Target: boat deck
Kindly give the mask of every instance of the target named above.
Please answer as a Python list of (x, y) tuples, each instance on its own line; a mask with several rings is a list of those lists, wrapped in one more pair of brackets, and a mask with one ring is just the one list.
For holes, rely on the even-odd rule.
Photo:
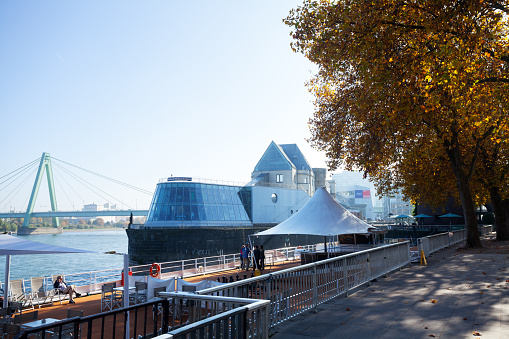
[[(101, 313), (101, 294), (94, 294), (90, 295), (84, 295), (79, 298), (75, 298), (75, 304), (71, 304), (67, 299), (61, 303), (55, 301), (54, 305), (46, 304), (34, 309), (24, 309), (22, 313), (28, 313), (38, 311), (38, 319), (45, 319), (49, 318), (60, 319), (66, 319), (67, 315), (67, 309), (70, 309), (79, 311), (83, 310), (83, 315), (87, 316)], [(239, 279), (244, 279), (244, 274), (248, 279), (255, 272), (252, 270), (229, 269), (231, 270), (220, 271), (208, 274), (203, 274), (183, 279), (194, 283), (206, 280), (218, 281), (218, 277), (222, 281), (223, 277), (236, 279), (238, 274)], [(110, 316), (104, 319), (104, 338), (112, 338), (121, 336), (121, 331), (123, 324), (123, 317), (119, 316), (115, 319)], [(266, 274), (301, 265), (299, 260), (288, 261), (276, 263), (265, 269), (261, 274)], [(97, 338), (101, 337), (100, 333), (102, 326), (100, 322), (93, 325), (93, 338)], [(144, 312), (138, 315), (138, 326), (143, 327)], [(114, 337), (112, 331), (114, 320), (116, 324), (117, 333)]]

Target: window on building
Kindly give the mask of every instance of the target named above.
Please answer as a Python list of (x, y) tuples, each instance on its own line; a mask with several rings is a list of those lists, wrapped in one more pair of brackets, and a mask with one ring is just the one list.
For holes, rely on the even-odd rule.
[(283, 174), (277, 174), (276, 177), (276, 182), (278, 183), (282, 183), (283, 181)]
[(307, 184), (308, 184), (308, 179), (306, 176), (304, 179), (304, 183)]

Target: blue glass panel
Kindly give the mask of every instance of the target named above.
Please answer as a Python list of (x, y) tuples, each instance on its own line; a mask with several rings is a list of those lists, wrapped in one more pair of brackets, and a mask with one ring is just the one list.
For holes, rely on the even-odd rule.
[(222, 203), (221, 196), (219, 189), (219, 187), (217, 186), (212, 186), (214, 187), (213, 192), (214, 190), (214, 199), (216, 204), (218, 204)]
[(208, 204), (212, 204), (215, 203), (214, 195), (213, 194), (213, 190), (212, 186), (208, 185), (205, 185), (204, 188), (204, 203)]
[(181, 220), (191, 220), (191, 214), (190, 205), (188, 204), (184, 204), (183, 207), (183, 219)]
[(203, 203), (202, 186), (203, 185), (196, 185), (195, 192), (196, 190), (196, 201), (199, 203)]
[(199, 215), (197, 207), (197, 205), (193, 204), (194, 205), (190, 205), (191, 210), (190, 215), (190, 219), (193, 220), (199, 220)]
[(170, 205), (169, 212), (169, 220), (176, 220), (175, 215), (176, 217), (176, 212), (177, 206), (175, 205)]
[(212, 212), (211, 209), (211, 205), (207, 205), (209, 204), (205, 205), (204, 204), (205, 214), (205, 218), (201, 220), (213, 220)]
[(205, 206), (201, 204), (197, 205), (198, 214), (199, 216), (198, 220), (207, 220), (207, 218), (205, 210)]
[(197, 185), (191, 184), (189, 188), (189, 200), (191, 203), (195, 203), (197, 201), (196, 198), (196, 186)]
[(171, 193), (169, 203), (176, 203), (177, 199), (177, 188), (175, 184), (173, 185), (169, 185), (167, 186), (172, 186), (171, 189)]
[(161, 209), (160, 218), (160, 220), (169, 220), (169, 205), (163, 205)]
[(190, 187), (186, 185), (184, 185), (183, 190), (183, 202), (185, 203), (189, 203), (190, 199)]

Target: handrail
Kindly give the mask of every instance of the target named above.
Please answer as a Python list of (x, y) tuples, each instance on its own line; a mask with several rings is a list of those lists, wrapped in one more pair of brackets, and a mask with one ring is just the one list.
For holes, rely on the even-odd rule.
[(283, 270), (211, 288), (196, 292), (202, 295), (219, 295), (246, 298), (271, 300), (271, 327), (307, 310), (315, 308), (320, 304), (335, 297), (342, 295), (364, 284), (369, 284), (372, 280), (389, 273), (410, 263), (410, 254), (409, 241), (375, 248)]
[[(161, 333), (165, 333), (168, 331), (169, 301), (165, 299), (157, 299), (157, 300), (101, 313), (82, 317), (76, 317), (42, 325), (38, 327), (26, 329), (19, 334), (15, 339), (27, 339), (33, 335), (44, 338), (47, 333), (64, 337), (71, 334), (76, 338), (98, 338), (97, 332), (100, 328), (100, 338), (104, 338), (106, 332), (112, 332), (114, 338), (119, 337), (126, 337), (127, 326), (122, 326), (123, 336), (116, 336), (115, 332), (117, 329), (116, 322), (117, 316), (123, 317), (124, 324), (134, 327), (134, 333), (130, 333), (130, 337), (132, 336), (136, 338), (140, 335), (153, 337)], [(137, 323), (138, 315), (142, 310), (147, 318), (147, 313), (152, 312), (151, 320), (152, 328), (151, 330), (147, 324), (140, 329)], [(112, 316), (114, 320), (110, 325), (111, 329), (105, 328), (106, 324), (105, 319)], [(160, 306), (163, 311), (163, 316), (160, 321), (157, 315)], [(130, 312), (133, 316), (128, 316)]]

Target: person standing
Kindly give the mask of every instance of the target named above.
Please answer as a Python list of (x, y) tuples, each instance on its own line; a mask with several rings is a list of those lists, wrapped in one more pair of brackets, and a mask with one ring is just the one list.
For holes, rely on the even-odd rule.
[(251, 252), (250, 247), (249, 249), (249, 244), (246, 244), (244, 249), (245, 249), (243, 256), (244, 265), (244, 269), (247, 270), (249, 270), (250, 264), (249, 259)]
[(242, 247), (240, 251), (240, 259), (241, 263), (240, 268), (243, 269), (244, 269), (244, 255), (246, 251), (245, 246), (246, 245), (242, 245)]
[(255, 245), (255, 247), (253, 251), (254, 261), (254, 269), (260, 269), (260, 258), (261, 260), (260, 254), (260, 250), (258, 246), (259, 245)]
[(265, 255), (263, 245), (260, 245), (260, 264), (259, 269), (262, 270), (264, 269), (265, 261)]

